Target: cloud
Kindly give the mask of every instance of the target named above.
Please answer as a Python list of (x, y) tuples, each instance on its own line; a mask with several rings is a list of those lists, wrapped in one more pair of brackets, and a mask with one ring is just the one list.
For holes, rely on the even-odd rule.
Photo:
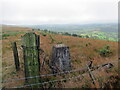
[(6, 0), (2, 1), (2, 11), (3, 23), (8, 24), (51, 24), (68, 23), (91, 23), (112, 22), (117, 21), (118, 9), (117, 11), (118, 4), (118, 0)]

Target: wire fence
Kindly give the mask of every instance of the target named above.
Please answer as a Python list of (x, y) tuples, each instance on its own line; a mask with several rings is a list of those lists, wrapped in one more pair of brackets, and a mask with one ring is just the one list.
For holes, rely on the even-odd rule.
[(66, 78), (58, 80), (52, 80), (47, 82), (39, 83), (30, 84), (21, 86), (15, 87), (11, 87), (14, 88), (21, 88), (29, 86), (38, 85), (42, 85), (50, 83), (57, 82), (62, 81), (60, 82), (64, 81), (68, 81), (68, 80), (80, 78), (80, 76), (82, 81), (83, 76), (82, 78), (81, 76), (83, 75), (77, 75), (79, 76), (69, 77), (71, 78)]
[(6, 83), (9, 82), (22, 80), (35, 78), (44, 77), (54, 76), (63, 74), (67, 74), (75, 72), (78, 72), (86, 68), (82, 68), (80, 69), (74, 70), (62, 72), (58, 73), (50, 74), (45, 74), (38, 76), (29, 77), (17, 79), (13, 79), (0, 82), (2, 83)]
[[(43, 77), (47, 77), (59, 75), (63, 74), (67, 74), (76, 72), (80, 72), (80, 71), (88, 69), (86, 68), (88, 67), (83, 67), (83, 68), (69, 71), (62, 72), (51, 74), (43, 74), (39, 76), (28, 77), (24, 78), (21, 78), (17, 79), (19, 78), (15, 79), (7, 80), (0, 82), (3, 83), (9, 83), (9, 82), (23, 80), (30, 79)], [(14, 88), (19, 88), (31, 86), (38, 85), (42, 85), (55, 82), (64, 81), (73, 79), (77, 78), (76, 79), (81, 77), (82, 76), (82, 74), (74, 77), (72, 77), (66, 78), (57, 80), (53, 80), (40, 83), (36, 83), (25, 85), (20, 86), (16, 87), (11, 87)], [(104, 64), (100, 64), (98, 65), (97, 65), (91, 68), (97, 68), (103, 65)], [(115, 61), (111, 61), (110, 63), (117, 62), (119, 62), (120, 60), (113, 60)], [(12, 56), (3, 58), (4, 59), (14, 58), (12, 57), (14, 56)], [(41, 52), (44, 53), (44, 51)], [(47, 56), (49, 55), (44, 55)], [(44, 65), (44, 60), (43, 63)], [(44, 58), (44, 57), (43, 56), (43, 58)], [(43, 66), (43, 65), (42, 64), (42, 66)], [(81, 79), (82, 79), (83, 78), (81, 78)]]
[[(23, 85), (16, 87), (11, 87), (14, 88), (18, 88), (31, 87), (35, 85), (43, 85), (56, 82), (61, 82), (70, 80), (74, 79), (78, 79), (79, 77), (79, 82), (81, 79), (82, 81), (84, 77), (83, 74), (80, 74), (80, 75), (66, 78), (61, 79), (57, 80), (46, 81), (41, 83), (35, 83), (31, 84)], [(41, 77), (48, 76), (52, 76), (62, 74), (66, 74), (79, 71), (83, 69), (83, 68), (78, 70), (74, 70), (63, 72), (58, 73), (54, 74), (51, 74), (41, 75)], [(115, 62), (119, 62), (120, 60), (116, 61), (113, 61), (110, 63)], [(95, 67), (103, 65), (102, 63), (101, 65), (98, 65)], [(35, 78), (33, 77), (27, 77), (30, 78)], [(96, 80), (98, 80), (97, 78)], [(86, 67), (85, 66), (85, 68), (86, 68)], [(25, 79), (25, 78), (24, 77), (24, 79)]]
[[(74, 70), (62, 72), (51, 74), (45, 74), (38, 76), (29, 77), (17, 79), (13, 79), (0, 82), (3, 83), (8, 83), (9, 82), (22, 80), (35, 78), (44, 77), (54, 76), (63, 74), (67, 74), (75, 72), (79, 72), (83, 70), (86, 70), (88, 68), (86, 67), (83, 68)], [(104, 64), (99, 64), (101, 65), (97, 65), (93, 67), (90, 68), (97, 68), (103, 65)], [(116, 61), (111, 61), (111, 63), (115, 62), (119, 62), (120, 60), (114, 60)]]

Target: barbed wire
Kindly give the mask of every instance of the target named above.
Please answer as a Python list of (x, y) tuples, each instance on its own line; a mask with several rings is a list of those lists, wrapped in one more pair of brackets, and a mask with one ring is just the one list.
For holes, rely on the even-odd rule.
[(77, 78), (75, 79), (79, 78), (81, 78), (79, 77), (83, 75), (77, 75), (79, 76), (69, 77), (71, 78), (66, 78), (58, 80), (52, 80), (47, 82), (39, 83), (30, 84), (17, 87), (11, 87), (14, 88), (21, 88), (29, 86), (37, 85), (41, 85), (42, 83), (42, 85), (50, 83), (57, 82), (62, 81), (60, 82), (69, 80), (73, 79)]
[[(62, 72), (51, 74), (45, 74), (38, 76), (29, 77), (17, 79), (13, 79), (0, 82), (2, 83), (6, 83), (9, 82), (22, 80), (36, 78), (43, 77), (56, 76), (54, 75), (66, 74), (74, 72), (79, 72), (79, 71), (87, 69), (87, 67), (83, 67), (83, 68), (69, 71)], [(90, 68), (96, 68), (102, 66), (104, 64), (99, 64), (101, 65), (97, 65), (93, 67)], [(117, 60), (113, 61), (110, 62), (116, 62), (120, 61), (120, 60)]]
[(45, 74), (38, 76), (29, 77), (17, 79), (13, 79), (5, 81), (0, 82), (2, 83), (5, 83), (15, 81), (22, 80), (35, 78), (43, 77), (56, 76), (54, 75), (66, 74), (79, 71), (83, 69), (84, 68), (80, 69), (68, 71), (58, 73), (50, 74)]

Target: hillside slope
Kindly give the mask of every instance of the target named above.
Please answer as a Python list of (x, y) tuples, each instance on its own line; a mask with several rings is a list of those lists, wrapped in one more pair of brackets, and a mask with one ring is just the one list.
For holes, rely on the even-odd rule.
[[(93, 61), (93, 65), (96, 65), (108, 62), (113, 61), (118, 59), (117, 52), (118, 54), (118, 43), (116, 42), (108, 41), (104, 40), (100, 40), (84, 38), (68, 36), (58, 35), (51, 34), (45, 33), (43, 35), (43, 32), (36, 31), (35, 33), (39, 35), (40, 35), (40, 46), (43, 51), (48, 55), (48, 60), (52, 59), (51, 58), (51, 54), (53, 45), (60, 44), (62, 43), (70, 47), (70, 52), (72, 64), (72, 68), (74, 69), (78, 69), (84, 67), (87, 62), (91, 60)], [(27, 32), (34, 32), (30, 29), (28, 29), (17, 27), (6, 27), (8, 28), (3, 28), (3, 35), (5, 34), (14, 33), (14, 34), (6, 36), (6, 38), (3, 38), (2, 42), (3, 42), (2, 52), (3, 52), (2, 60), (3, 66), (3, 78), (4, 80), (8, 80), (14, 78), (19, 78), (24, 77), (23, 64), (24, 66), (23, 59), (21, 45), (21, 36), (22, 36)], [(18, 46), (19, 55), (20, 57), (21, 71), (17, 73), (15, 70), (14, 66), (14, 62), (13, 57), (11, 46), (11, 42), (13, 42), (16, 41)], [(111, 54), (106, 56), (102, 56), (100, 52), (101, 50), (105, 49), (106, 46), (109, 46), (109, 51), (110, 49)], [(5, 86), (9, 86), (19, 85), (23, 83), (25, 81), (21, 81), (17, 83), (14, 83), (13, 81), (12, 85), (10, 83)], [(111, 71), (109, 75), (112, 75), (117, 73), (117, 65), (116, 66), (112, 71)], [(44, 74), (51, 73), (48, 71), (42, 70), (44, 71), (40, 71)], [(22, 31), (22, 33), (18, 33)], [(105, 73), (104, 75), (106, 75)], [(8, 31), (10, 32), (7, 32)], [(15, 34), (16, 33), (18, 34)], [(68, 86), (69, 88), (69, 85)]]

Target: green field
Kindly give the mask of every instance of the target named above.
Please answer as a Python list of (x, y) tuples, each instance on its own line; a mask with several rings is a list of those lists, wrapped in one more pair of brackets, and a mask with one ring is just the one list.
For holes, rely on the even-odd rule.
[(85, 31), (87, 32), (75, 33), (78, 35), (82, 35), (80, 36), (86, 37), (87, 35), (88, 38), (97, 39), (107, 40), (114, 41), (118, 41), (118, 34), (116, 33), (111, 32), (107, 33), (109, 32), (105, 33), (107, 32), (95, 31)]
[(109, 23), (107, 24), (87, 24), (83, 25), (77, 24), (60, 24), (44, 25), (35, 25), (23, 26), (25, 27), (32, 28), (36, 30), (41, 30), (49, 32), (54, 32), (65, 35), (80, 37), (86, 38), (97, 39), (107, 40), (114, 41), (118, 41), (118, 27), (116, 23)]

